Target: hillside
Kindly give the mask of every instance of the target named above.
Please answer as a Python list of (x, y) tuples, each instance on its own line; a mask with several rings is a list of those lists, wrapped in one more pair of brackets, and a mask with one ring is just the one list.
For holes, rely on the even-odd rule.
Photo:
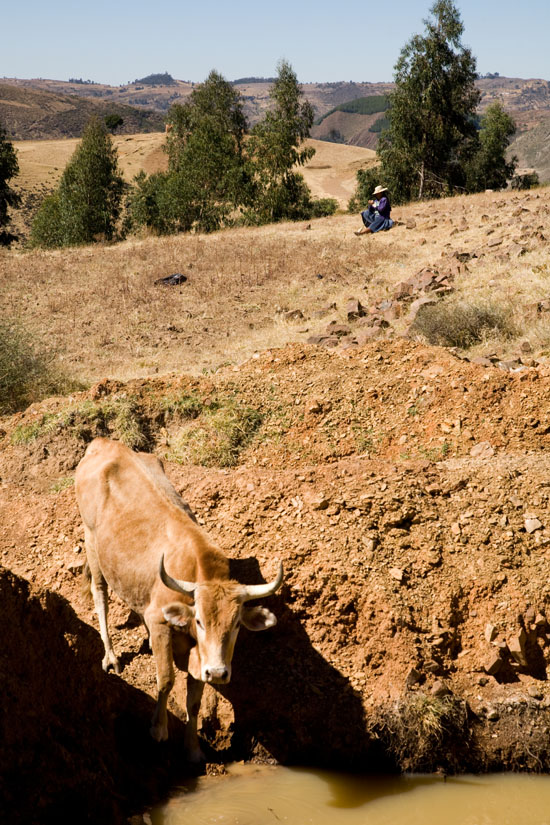
[[(50, 92), (59, 95), (70, 95), (86, 99), (103, 100), (154, 110), (164, 115), (173, 103), (184, 101), (192, 91), (195, 84), (191, 82), (176, 80), (174, 84), (164, 85), (143, 85), (139, 83), (130, 83), (123, 86), (113, 87), (102, 84), (72, 83), (57, 80), (4, 78), (2, 82), (21, 89), (33, 89)], [(369, 95), (384, 94), (391, 88), (392, 83), (370, 83), (337, 82), (333, 83), (314, 83), (301, 85), (302, 90), (313, 106), (317, 117), (322, 115), (339, 104), (352, 99)], [(262, 117), (269, 105), (269, 97), (270, 83), (245, 82), (234, 84), (243, 97), (245, 113), (251, 126)]]
[(163, 120), (159, 113), (135, 108), (107, 98), (96, 101), (38, 89), (0, 82), (0, 121), (6, 130), (10, 138), (18, 140), (80, 137), (87, 122), (92, 115), (102, 118), (110, 114), (119, 114), (125, 121), (119, 131), (123, 134), (155, 131), (164, 128)]
[[(28, 236), (33, 217), (43, 197), (54, 188), (78, 143), (76, 139), (58, 140), (27, 140), (14, 142), (18, 157), (20, 172), (14, 182), (24, 198), (22, 208), (13, 212), (13, 225), (16, 232), (23, 238)], [(321, 141), (312, 140), (308, 143), (316, 149), (316, 154), (306, 166), (300, 169), (315, 197), (334, 197), (344, 209), (355, 188), (357, 170), (374, 162), (374, 153), (367, 149), (348, 146), (337, 146)], [(167, 155), (163, 150), (165, 131), (130, 135), (114, 135), (113, 141), (118, 153), (121, 169), (125, 179), (130, 183), (142, 168), (148, 174), (165, 170), (167, 166)]]
[(525, 169), (533, 169), (537, 171), (541, 182), (550, 182), (550, 117), (546, 117), (532, 128), (519, 134), (510, 146), (509, 155), (517, 155), (519, 167)]
[[(487, 193), (394, 209), (397, 227), (378, 236), (356, 238), (357, 216), (339, 216), (314, 221), (49, 252), (1, 251), (2, 309), (57, 349), (59, 366), (90, 389), (41, 401), (0, 421), (0, 555), (3, 604), (4, 673), (22, 675), (26, 696), (39, 695), (30, 725), (28, 705), (8, 690), (10, 720), (21, 734), (17, 742), (18, 766), (29, 775), (36, 752), (56, 757), (39, 760), (41, 786), (26, 797), (19, 822), (30, 805), (61, 804), (64, 787), (88, 806), (131, 805), (129, 775), (168, 774), (177, 763), (184, 702), (183, 678), (179, 675), (170, 703), (175, 747), (155, 750), (148, 744), (147, 713), (156, 685), (144, 633), (118, 598), (111, 599), (110, 618), (114, 645), (125, 661), (122, 676), (102, 676), (96, 617), (81, 590), (83, 535), (72, 488), (75, 466), (93, 435), (107, 435), (162, 456), (168, 475), (246, 582), (271, 577), (280, 558), (286, 569), (285, 585), (270, 604), (280, 623), (268, 634), (242, 634), (237, 643), (233, 681), (221, 690), (206, 689), (201, 731), (212, 763), (252, 757), (298, 763), (423, 771), (550, 770), (547, 729), (550, 725), (550, 498), (549, 494), (550, 314), (548, 283), (550, 191)], [(71, 710), (61, 727), (56, 688), (60, 669), (48, 667), (52, 649), (72, 678), (63, 681), (62, 702)], [(476, 325), (479, 337), (449, 348), (429, 342)], [(33, 657), (11, 640), (14, 626), (33, 636)], [(176, 288), (155, 283), (174, 271), (188, 279)], [(112, 763), (123, 767), (122, 786), (108, 781)]]

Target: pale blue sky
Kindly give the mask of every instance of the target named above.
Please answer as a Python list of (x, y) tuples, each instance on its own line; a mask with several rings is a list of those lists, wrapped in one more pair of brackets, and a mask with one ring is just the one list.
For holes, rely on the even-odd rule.
[[(301, 82), (346, 80), (365, 81), (387, 81), (393, 78), (393, 67), (401, 48), (413, 33), (423, 31), (422, 23), (433, 0), (390, 0), (335, 2), (324, 0), (281, 0), (269, 4), (245, 0), (197, 2), (166, 0), (97, 0), (91, 4), (73, 0), (29, 0), (15, 3), (5, 0), (0, 3), (0, 77), (40, 77), (64, 80), (75, 76), (115, 85), (155, 72), (167, 71), (178, 79), (200, 81), (215, 67), (229, 80), (244, 76), (274, 76), (279, 58), (289, 59)], [(458, 4), (465, 27), (463, 42), (471, 47), (477, 58), (478, 71), (525, 78), (538, 77), (550, 80), (550, 0), (463, 0)]]

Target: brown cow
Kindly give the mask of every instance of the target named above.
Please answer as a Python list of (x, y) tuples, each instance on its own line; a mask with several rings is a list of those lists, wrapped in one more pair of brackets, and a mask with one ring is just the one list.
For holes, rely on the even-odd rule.
[(246, 601), (273, 594), (280, 586), (284, 577), (281, 564), (275, 581), (261, 585), (246, 586), (229, 579), (229, 561), (195, 522), (191, 512), (165, 476), (161, 462), (153, 455), (134, 452), (119, 442), (96, 438), (89, 446), (77, 469), (75, 479), (76, 496), (84, 524), (87, 557), (91, 575), (91, 587), (105, 650), (103, 668), (121, 672), (109, 635), (107, 621), (108, 602), (107, 585), (145, 622), (157, 670), (158, 700), (152, 722), (151, 735), (158, 741), (168, 739), (167, 700), (175, 679), (173, 661), (187, 672), (187, 722), (185, 744), (189, 758), (196, 762), (202, 758), (197, 736), (197, 718), (205, 682), (226, 683), (230, 680), (232, 655), (240, 624), (251, 630), (264, 630), (276, 624), (276, 618), (267, 608), (246, 606)]

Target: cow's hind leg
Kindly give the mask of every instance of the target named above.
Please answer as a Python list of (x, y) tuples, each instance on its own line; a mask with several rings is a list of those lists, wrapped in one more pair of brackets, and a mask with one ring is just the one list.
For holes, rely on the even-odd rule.
[(108, 629), (108, 599), (107, 584), (99, 566), (92, 535), (89, 530), (85, 527), (85, 539), (88, 563), (91, 575), (91, 588), (95, 609), (98, 616), (101, 637), (104, 645), (105, 653), (102, 663), (103, 670), (107, 671), (112, 667), (116, 674), (121, 672), (120, 664), (113, 648)]

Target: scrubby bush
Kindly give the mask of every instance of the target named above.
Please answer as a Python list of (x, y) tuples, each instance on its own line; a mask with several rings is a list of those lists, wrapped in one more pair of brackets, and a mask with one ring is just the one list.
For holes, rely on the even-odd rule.
[(372, 167), (365, 169), (360, 169), (357, 173), (357, 184), (354, 194), (348, 203), (348, 211), (355, 213), (367, 208), (368, 200), (372, 198), (373, 192), (378, 183), (382, 185), (381, 173), (379, 167)]
[(422, 335), (432, 344), (467, 349), (492, 336), (507, 339), (514, 336), (515, 328), (510, 310), (505, 307), (488, 302), (462, 300), (456, 301), (443, 301), (421, 307), (410, 331)]
[(49, 349), (38, 342), (34, 336), (13, 320), (3, 319), (0, 323), (0, 414), (8, 414), (23, 409), (31, 403), (52, 394), (63, 393), (82, 386), (64, 376), (55, 361), (55, 354)]
[(373, 729), (384, 744), (388, 753), (392, 755), (397, 767), (403, 771), (430, 772), (442, 769), (453, 773), (463, 763), (464, 755), (471, 748), (471, 732), (465, 703), (451, 695), (440, 697), (427, 695), (423, 693), (413, 693), (405, 696), (393, 705), (379, 711), (373, 721)]

